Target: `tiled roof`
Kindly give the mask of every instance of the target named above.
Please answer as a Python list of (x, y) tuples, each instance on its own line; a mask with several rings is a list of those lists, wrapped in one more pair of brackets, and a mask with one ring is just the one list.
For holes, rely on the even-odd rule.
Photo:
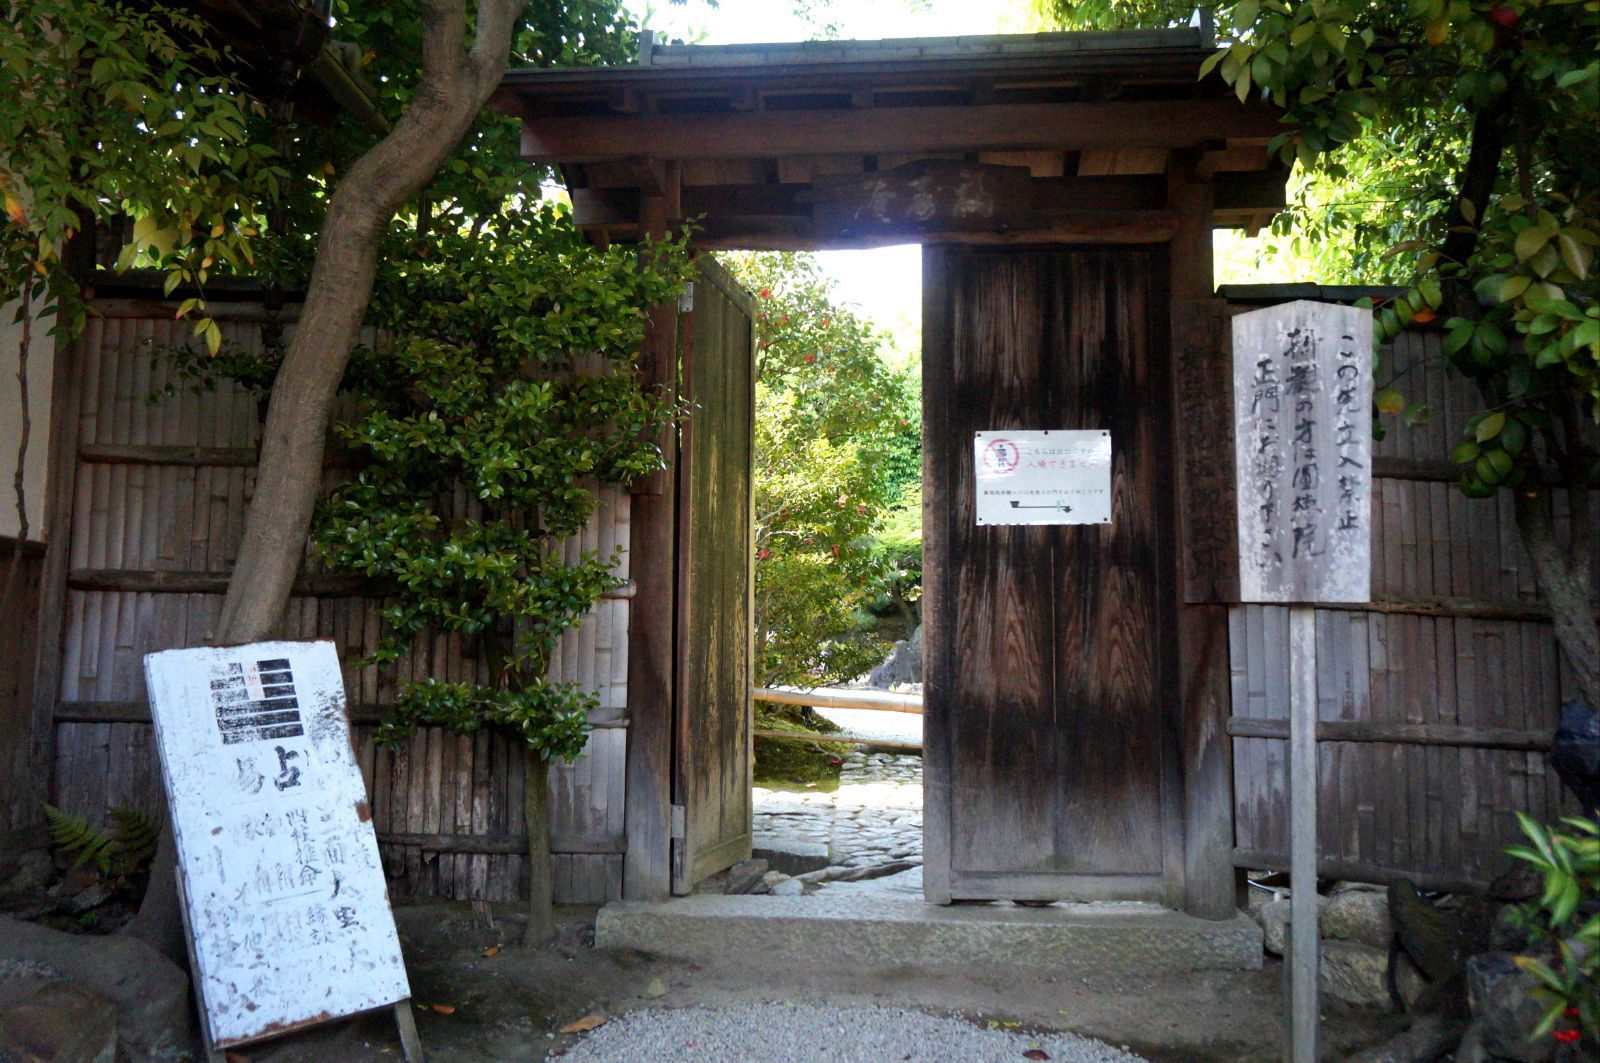
[(1209, 36), (1200, 27), (1162, 30), (1109, 31), (831, 41), (727, 45), (659, 44), (647, 36), (640, 58), (641, 66), (660, 67), (787, 66), (814, 63), (880, 63), (890, 61), (928, 59), (976, 59), (1010, 57), (1044, 58), (1093, 52), (1192, 49), (1210, 46)]

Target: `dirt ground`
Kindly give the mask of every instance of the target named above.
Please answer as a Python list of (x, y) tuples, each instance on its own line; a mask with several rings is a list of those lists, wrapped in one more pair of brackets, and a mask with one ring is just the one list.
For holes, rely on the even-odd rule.
[[(555, 946), (529, 950), (515, 944), (521, 928), (513, 913), (497, 908), (494, 930), (476, 924), (469, 904), (446, 902), (397, 907), (396, 913), (413, 989), (419, 1030), (430, 1061), (538, 1060), (562, 1051), (582, 1035), (561, 1035), (559, 1028), (589, 1016), (615, 1017), (637, 1009), (761, 1001), (840, 1005), (896, 1005), (1033, 1031), (1070, 1030), (1131, 1049), (1158, 1063), (1227, 1063), (1278, 1060), (1283, 969), (1275, 960), (1260, 972), (1214, 972), (1153, 978), (1085, 979), (1036, 969), (1001, 967), (976, 970), (904, 967), (861, 971), (842, 956), (836, 965), (785, 966), (781, 957), (734, 957), (711, 967), (633, 953), (601, 954), (588, 945), (595, 909), (562, 909), (563, 935)], [(233, 1063), (281, 1063), (396, 1060), (401, 1053), (391, 1014), (382, 1012), (229, 1053)], [(1329, 1009), (1325, 1037), (1331, 1058), (1342, 1058), (1354, 1048), (1381, 1039), (1398, 1021), (1395, 1017)]]

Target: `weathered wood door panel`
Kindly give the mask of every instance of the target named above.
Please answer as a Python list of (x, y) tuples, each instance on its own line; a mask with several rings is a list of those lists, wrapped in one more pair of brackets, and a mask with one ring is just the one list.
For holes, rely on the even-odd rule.
[(711, 260), (703, 259), (683, 337), (683, 393), (694, 406), (682, 431), (682, 456), (679, 464), (678, 681), (676, 704), (674, 804), (682, 808), (682, 836), (673, 843), (672, 889), (685, 894), (706, 877), (750, 856), (752, 839), (752, 498), (754, 402), (753, 379), (753, 306), (731, 277)]
[[(1172, 681), (1170, 497), (1165, 386), (1165, 256), (1159, 250), (974, 250), (926, 248), (924, 341), (927, 621), (925, 877), (929, 899), (1162, 899), (1170, 895), (1163, 820), (1162, 759), (1171, 755), (1176, 696)], [(1113, 438), (1113, 521), (1110, 526), (979, 527), (975, 524), (972, 433), (1004, 429), (1108, 429)]]

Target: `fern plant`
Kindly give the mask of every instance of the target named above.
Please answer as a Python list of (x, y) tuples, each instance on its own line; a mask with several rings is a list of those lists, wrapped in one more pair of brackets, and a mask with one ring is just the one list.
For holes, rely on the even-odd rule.
[(111, 828), (107, 831), (89, 822), (85, 815), (66, 812), (45, 803), (44, 808), (49, 826), (52, 849), (70, 861), (75, 868), (91, 867), (103, 876), (121, 878), (139, 874), (147, 870), (154, 856), (161, 827), (153, 817), (126, 805), (110, 808)]
[(1600, 821), (1579, 817), (1564, 817), (1560, 826), (1547, 827), (1518, 812), (1519, 823), (1533, 846), (1509, 846), (1507, 853), (1533, 866), (1544, 878), (1542, 895), (1521, 908), (1522, 923), (1538, 938), (1553, 944), (1556, 956), (1551, 964), (1531, 956), (1518, 956), (1516, 963), (1541, 983), (1532, 992), (1547, 1008), (1529, 1038), (1536, 1041), (1548, 1036), (1567, 1046), (1585, 1039), (1592, 1044), (1600, 1041)]

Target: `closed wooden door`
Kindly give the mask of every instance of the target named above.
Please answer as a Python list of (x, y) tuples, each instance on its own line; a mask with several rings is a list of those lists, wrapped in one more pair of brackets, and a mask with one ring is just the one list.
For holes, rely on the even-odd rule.
[(686, 894), (704, 878), (751, 856), (753, 741), (752, 692), (753, 588), (752, 501), (754, 404), (753, 305), (731, 277), (710, 259), (702, 259), (682, 342), (682, 390), (692, 406), (681, 433), (679, 501), (678, 631), (672, 892)]
[[(1182, 818), (1172, 774), (1177, 706), (1171, 596), (1169, 429), (1167, 423), (1165, 254), (1159, 249), (967, 250), (929, 247), (924, 257), (926, 739), (926, 892), (936, 904), (964, 898), (1032, 900), (1175, 899), (1182, 853), (1169, 851)], [(1102, 526), (977, 526), (974, 513), (973, 433), (979, 430), (1109, 429), (1113, 444), (1112, 523)]]

